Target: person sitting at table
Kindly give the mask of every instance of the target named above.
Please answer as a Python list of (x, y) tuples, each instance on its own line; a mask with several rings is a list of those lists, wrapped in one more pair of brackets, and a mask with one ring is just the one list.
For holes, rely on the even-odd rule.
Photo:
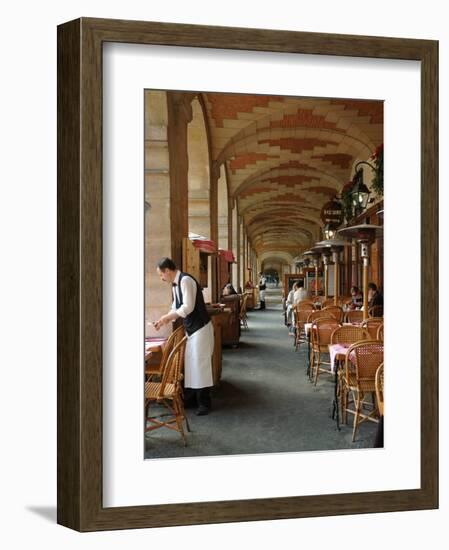
[(376, 284), (372, 282), (368, 284), (368, 311), (369, 311), (375, 306), (380, 306), (379, 310), (380, 309), (383, 308), (383, 297), (381, 293), (379, 291)]
[(235, 295), (237, 295), (237, 293), (231, 283), (229, 283), (225, 285), (222, 290), (222, 296)]
[(286, 323), (289, 328), (289, 333), (293, 333), (293, 320), (294, 314), (293, 310), (294, 302), (294, 293), (298, 290), (299, 286), (298, 285), (298, 280), (293, 285), (292, 289), (289, 293), (286, 300)]
[(304, 287), (304, 280), (299, 280), (297, 283), (298, 287), (296, 291), (294, 292), (293, 301), (293, 305), (295, 306), (300, 302), (309, 298), (309, 294), (307, 290)]
[(363, 295), (360, 290), (357, 286), (352, 286), (350, 290), (352, 301), (349, 307), (352, 310), (361, 308), (363, 304)]

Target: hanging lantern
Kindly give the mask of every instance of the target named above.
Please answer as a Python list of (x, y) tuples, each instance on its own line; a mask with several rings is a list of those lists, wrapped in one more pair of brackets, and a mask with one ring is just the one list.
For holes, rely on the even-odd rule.
[(367, 208), (368, 202), (370, 194), (369, 190), (363, 181), (363, 169), (359, 168), (356, 172), (353, 180), (354, 184), (351, 193), (351, 197), (352, 203), (354, 210), (355, 215), (357, 216)]

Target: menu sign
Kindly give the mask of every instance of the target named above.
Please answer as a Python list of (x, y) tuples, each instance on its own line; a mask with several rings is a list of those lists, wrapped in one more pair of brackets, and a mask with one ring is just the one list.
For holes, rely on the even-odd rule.
[(330, 224), (336, 226), (340, 225), (343, 220), (343, 212), (341, 204), (337, 200), (333, 200), (323, 205), (321, 212), (321, 219), (325, 225)]

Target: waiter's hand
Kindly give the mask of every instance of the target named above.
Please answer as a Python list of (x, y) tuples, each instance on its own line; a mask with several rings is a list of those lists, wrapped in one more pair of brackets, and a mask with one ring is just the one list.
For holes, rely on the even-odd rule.
[(162, 316), (158, 321), (154, 322), (154, 326), (156, 330), (158, 330), (164, 325), (168, 323), (168, 320), (166, 320), (166, 316)]
[(157, 321), (153, 324), (156, 330), (158, 330), (163, 326), (174, 320), (177, 316), (178, 315), (171, 313), (167, 313), (169, 314), (164, 315)]

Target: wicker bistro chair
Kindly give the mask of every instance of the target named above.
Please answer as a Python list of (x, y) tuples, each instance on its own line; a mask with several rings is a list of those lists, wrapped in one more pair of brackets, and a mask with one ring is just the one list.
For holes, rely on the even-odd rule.
[(370, 340), (370, 336), (368, 332), (365, 328), (359, 326), (353, 325), (345, 325), (339, 327), (332, 333), (331, 338), (330, 344), (342, 344), (351, 345), (359, 341)]
[(312, 310), (299, 310), (296, 315), (298, 320), (296, 324), (296, 329), (295, 348), (297, 352), (300, 344), (308, 342), (305, 327), (305, 323), (312, 323), (318, 319), (329, 319), (333, 318), (331, 315), (324, 313), (320, 310)]
[(146, 379), (152, 378), (154, 376), (158, 376), (162, 375), (162, 370), (167, 361), (168, 357), (176, 344), (180, 342), (185, 335), (184, 329), (183, 325), (174, 330), (164, 345), (162, 351), (162, 356), (161, 361), (157, 364), (151, 364), (150, 361), (146, 361), (145, 366), (145, 371)]
[(383, 321), (384, 321), (382, 317), (372, 317), (374, 318), (369, 318), (365, 320), (362, 324), (362, 327), (367, 329), (370, 335), (370, 338), (374, 340), (377, 339), (377, 333), (380, 326), (383, 325)]
[[(333, 374), (330, 368), (330, 361), (323, 361), (321, 357), (323, 353), (329, 353), (329, 348), (328, 347), (331, 342), (331, 337), (335, 330), (342, 326), (340, 324), (335, 318), (319, 318), (313, 322), (311, 329), (311, 349), (310, 366), (311, 378), (314, 378), (314, 383), (316, 386), (320, 372), (325, 372), (329, 374)], [(323, 368), (322, 365), (329, 365), (328, 369)]]
[(342, 296), (338, 298), (338, 305), (343, 306), (350, 306), (353, 302), (353, 300), (352, 296)]
[(295, 305), (296, 310), (297, 309), (306, 309), (312, 311), (316, 309), (315, 306), (314, 302), (313, 302), (309, 300), (303, 300), (299, 302)]
[(363, 311), (359, 310), (349, 310), (351, 311), (347, 311), (345, 316), (347, 324), (348, 323), (362, 323), (363, 321)]
[[(336, 329), (332, 334), (330, 344), (342, 344), (350, 346), (357, 342), (371, 339), (367, 330), (361, 326), (351, 325), (344, 325)], [(341, 369), (337, 369), (338, 374), (337, 391), (338, 395), (341, 395), (341, 388), (343, 373)]]
[(243, 294), (241, 300), (239, 317), (241, 326), (246, 329), (249, 330), (247, 319), (247, 304), (248, 294), (244, 293), (246, 294)]
[(315, 311), (313, 305), (305, 306), (307, 305), (300, 306), (301, 303), (296, 306), (294, 311), (295, 323), (295, 350), (298, 350), (300, 344), (307, 341), (305, 333), (304, 325), (308, 320), (310, 314)]
[(384, 340), (384, 324), (382, 323), (383, 324), (379, 325), (377, 332), (377, 336), (376, 339), (383, 342)]
[[(163, 368), (162, 378), (161, 382), (146, 381), (145, 386), (145, 408), (147, 412), (146, 419), (148, 424), (145, 429), (146, 433), (164, 427), (177, 431), (181, 434), (185, 446), (186, 444), (186, 439), (182, 421), (186, 421), (187, 430), (191, 431), (185, 414), (182, 396), (182, 386), (184, 359), (187, 338), (185, 335), (174, 347), (168, 356)], [(163, 404), (169, 411), (168, 420), (162, 420), (163, 415), (155, 416), (151, 416), (150, 411), (151, 405), (156, 403)]]
[(384, 417), (384, 363), (380, 364), (376, 372), (375, 379), (375, 386), (377, 403), (380, 415)]
[[(352, 441), (354, 441), (358, 427), (362, 422), (368, 420), (378, 423), (378, 407), (372, 404), (370, 405), (370, 410), (366, 411), (367, 404), (364, 400), (366, 395), (371, 393), (375, 396), (375, 377), (377, 369), (383, 361), (383, 343), (375, 340), (368, 340), (355, 343), (349, 349), (346, 356), (345, 367), (343, 378), (341, 398), (342, 404), (343, 422), (346, 423), (347, 419), (347, 413), (354, 414), (354, 420)], [(353, 409), (349, 409), (349, 394), (352, 394), (354, 407)]]
[(344, 318), (344, 313), (341, 307), (339, 306), (328, 306), (321, 310), (322, 314), (323, 313), (329, 314), (335, 318), (339, 323), (342, 323)]
[(325, 307), (333, 306), (334, 304), (334, 299), (330, 298), (327, 299), (322, 301), (321, 305), (322, 309), (327, 308)]

